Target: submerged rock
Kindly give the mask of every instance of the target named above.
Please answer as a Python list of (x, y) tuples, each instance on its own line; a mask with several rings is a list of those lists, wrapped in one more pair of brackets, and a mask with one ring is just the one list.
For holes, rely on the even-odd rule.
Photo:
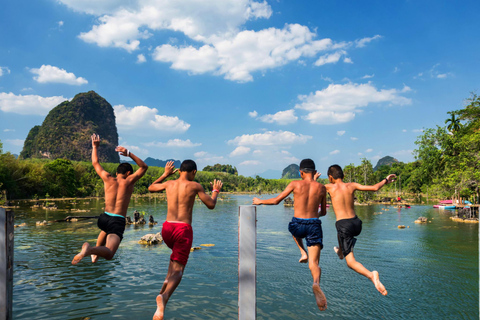
[(163, 241), (163, 239), (160, 232), (156, 234), (149, 234), (145, 235), (140, 239), (138, 243), (144, 245), (152, 245), (161, 244)]

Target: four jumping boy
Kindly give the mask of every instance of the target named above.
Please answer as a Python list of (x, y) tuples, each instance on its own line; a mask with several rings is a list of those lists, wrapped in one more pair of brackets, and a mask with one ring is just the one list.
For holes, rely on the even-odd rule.
[[(303, 159), (300, 164), (301, 180), (292, 181), (277, 197), (266, 199), (253, 198), (253, 205), (276, 205), (293, 192), (294, 196), (294, 216), (288, 227), (301, 253), (300, 263), (308, 263), (313, 279), (312, 289), (318, 308), (322, 311), (327, 308), (327, 300), (320, 286), (321, 269), (319, 265), (320, 253), (323, 247), (323, 235), (320, 217), (326, 215), (326, 193), (330, 194), (336, 218), (337, 235), (339, 246), (333, 248), (340, 259), (345, 259), (350, 268), (371, 280), (380, 294), (387, 295), (387, 291), (381, 282), (377, 271), (370, 271), (354, 259), (353, 248), (362, 228), (362, 222), (356, 215), (354, 209), (354, 194), (355, 190), (366, 191), (377, 191), (386, 184), (394, 181), (396, 175), (392, 174), (374, 186), (366, 186), (356, 183), (343, 183), (343, 171), (339, 165), (330, 166), (327, 173), (330, 184), (324, 185), (316, 181), (320, 175), (316, 172), (314, 162), (310, 159)], [(191, 227), (193, 207), (196, 196), (210, 209), (214, 209), (223, 182), (214, 179), (212, 196), (207, 195), (200, 184), (194, 181), (197, 170), (194, 160), (184, 160), (179, 170), (174, 167), (173, 160), (167, 163), (163, 174), (148, 188), (150, 192), (166, 191), (168, 208), (166, 220), (163, 224), (162, 235), (166, 245), (172, 250), (168, 271), (163, 285), (157, 298), (157, 309), (152, 320), (160, 320), (164, 318), (164, 309), (169, 299), (181, 281), (193, 241), (193, 232)], [(92, 142), (92, 163), (98, 175), (102, 178), (105, 188), (105, 212), (98, 218), (98, 225), (101, 230), (95, 247), (91, 247), (87, 242), (83, 244), (81, 252), (74, 257), (71, 264), (76, 264), (89, 254), (95, 263), (100, 256), (108, 260), (112, 259), (122, 239), (125, 226), (125, 217), (135, 183), (146, 173), (148, 166), (140, 159), (123, 147), (119, 146), (115, 150), (121, 154), (132, 158), (140, 168), (134, 173), (131, 164), (123, 163), (118, 166), (116, 178), (112, 176), (102, 168), (98, 160), (97, 150), (100, 143), (100, 137), (94, 134), (91, 138)], [(178, 171), (180, 177), (175, 180), (163, 181)], [(306, 251), (303, 242), (305, 237), (307, 247)]]

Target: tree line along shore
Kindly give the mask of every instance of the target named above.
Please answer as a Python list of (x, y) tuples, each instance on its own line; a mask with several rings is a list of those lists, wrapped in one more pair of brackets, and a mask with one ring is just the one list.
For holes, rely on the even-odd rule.
[[(472, 93), (464, 108), (449, 112), (444, 126), (425, 129), (415, 142), (417, 147), (414, 151), (415, 161), (407, 163), (398, 162), (375, 169), (367, 158), (360, 159), (361, 163), (357, 165), (352, 163), (344, 167), (345, 181), (366, 184), (375, 184), (391, 173), (397, 174), (397, 181), (386, 186), (378, 193), (357, 192), (356, 196), (359, 203), (364, 203), (400, 195), (415, 203), (420, 203), (432, 199), (464, 198), (474, 203), (480, 203), (480, 97)], [(4, 153), (0, 141), (0, 201), (18, 199), (102, 197), (104, 191), (102, 182), (90, 162), (74, 161), (66, 159), (21, 159), (8, 152)], [(232, 170), (230, 165), (208, 166), (208, 170), (225, 168), (225, 172), (199, 171), (195, 180), (201, 184), (206, 190), (210, 190), (210, 183), (215, 179), (221, 179), (224, 185), (224, 192), (246, 193), (274, 193), (282, 191), (292, 179), (265, 179), (259, 176), (253, 177), (245, 177)], [(143, 195), (148, 193), (148, 186), (163, 173), (164, 168), (150, 166), (145, 176), (135, 184), (134, 195)], [(119, 163), (101, 163), (105, 170), (114, 174)], [(327, 179), (319, 179), (322, 183), (327, 183)]]

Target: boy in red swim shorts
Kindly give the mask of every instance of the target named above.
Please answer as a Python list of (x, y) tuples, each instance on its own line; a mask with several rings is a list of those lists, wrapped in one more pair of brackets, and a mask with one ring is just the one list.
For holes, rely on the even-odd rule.
[[(156, 299), (157, 305), (157, 309), (152, 320), (159, 320), (164, 319), (164, 309), (169, 299), (180, 282), (189, 256), (193, 240), (193, 233), (191, 225), (193, 205), (197, 194), (202, 202), (210, 209), (214, 209), (216, 204), (217, 198), (223, 184), (220, 180), (214, 180), (213, 187), (212, 196), (207, 195), (202, 186), (198, 183), (193, 181), (197, 171), (196, 163), (192, 160), (186, 160), (181, 163), (180, 170), (174, 168), (173, 161), (167, 162), (164, 173), (149, 188), (149, 192), (160, 192), (166, 189), (167, 201), (167, 216), (162, 229), (162, 236), (166, 245), (172, 249), (169, 266), (166, 278), (159, 294)], [(162, 183), (165, 179), (178, 171), (180, 175), (178, 179), (169, 181)]]

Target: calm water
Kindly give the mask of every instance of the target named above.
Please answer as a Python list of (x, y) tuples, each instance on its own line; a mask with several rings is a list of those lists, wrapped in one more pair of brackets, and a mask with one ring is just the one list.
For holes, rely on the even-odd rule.
[[(448, 213), (424, 206), (412, 206), (411, 210), (380, 206), (357, 207), (357, 214), (363, 221), (363, 230), (355, 248), (355, 255), (367, 268), (379, 271), (381, 278), (389, 293), (387, 297), (380, 296), (370, 281), (348, 269), (344, 261), (338, 259), (332, 248), (336, 243), (335, 219), (331, 209), (323, 219), (324, 241), (320, 262), (323, 271), (321, 285), (328, 299), (328, 309), (324, 312), (318, 311), (311, 289), (311, 276), (307, 265), (298, 263), (299, 252), (287, 229), (294, 209), (281, 206), (258, 206), (257, 283), (257, 319), (479, 319), (479, 270), (478, 225), (456, 223), (448, 219)], [(26, 222), (28, 226), (15, 229), (14, 319), (80, 319), (87, 317), (94, 319), (151, 319), (156, 307), (155, 298), (164, 280), (168, 265), (170, 250), (164, 245), (153, 247), (140, 246), (137, 242), (143, 234), (159, 232), (166, 215), (166, 202), (150, 199), (131, 200), (129, 215), (135, 209), (152, 214), (160, 223), (156, 226), (127, 226), (124, 239), (114, 259), (91, 264), (86, 259), (76, 266), (69, 264), (85, 240), (94, 243), (99, 232), (93, 219), (85, 222), (57, 223), (46, 226), (35, 226), (35, 221), (59, 219), (69, 215), (65, 209), (52, 212), (22, 208), (16, 210), (16, 224)], [(251, 196), (231, 196), (218, 204), (212, 212), (199, 203), (195, 205), (193, 224), (195, 245), (210, 243), (216, 245), (192, 252), (182, 281), (169, 302), (166, 313), (166, 319), (237, 319), (238, 206), (251, 203)], [(95, 215), (102, 211), (103, 202), (93, 200), (87, 204), (80, 200), (77, 208), (91, 208), (93, 212), (76, 215)], [(432, 222), (425, 225), (414, 224), (414, 220), (420, 216), (427, 216)], [(400, 224), (411, 227), (398, 230)], [(67, 205), (59, 202), (60, 207)]]

